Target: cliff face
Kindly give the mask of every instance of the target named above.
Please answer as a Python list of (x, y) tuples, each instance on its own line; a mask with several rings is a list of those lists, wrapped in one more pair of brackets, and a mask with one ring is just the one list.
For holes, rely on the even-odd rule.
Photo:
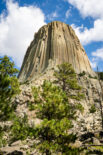
[(94, 73), (91, 68), (88, 58), (80, 42), (73, 29), (68, 25), (64, 23), (56, 21), (54, 21), (40, 28), (40, 29), (35, 35), (34, 39), (31, 43), (26, 53), (19, 76), (19, 80), (22, 82), (26, 80), (32, 79), (37, 75), (40, 73), (41, 73), (49, 66), (53, 67), (54, 66), (55, 66), (64, 62), (69, 62), (73, 67), (77, 73), (84, 71), (92, 75), (94, 74)]

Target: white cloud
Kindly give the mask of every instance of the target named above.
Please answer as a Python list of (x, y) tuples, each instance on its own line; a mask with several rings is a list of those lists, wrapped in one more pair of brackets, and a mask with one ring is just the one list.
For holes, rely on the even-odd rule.
[(101, 49), (98, 49), (94, 52), (92, 52), (92, 56), (96, 57), (103, 60), (103, 48), (99, 48)]
[(67, 1), (79, 10), (82, 16), (85, 17), (90, 16), (94, 18), (103, 18), (103, 0), (65, 0)]
[(75, 30), (76, 33), (80, 40), (83, 45), (89, 44), (89, 43), (97, 41), (103, 41), (103, 32), (102, 34), (103, 30), (103, 0), (98, 0), (100, 1), (96, 0), (65, 0), (67, 1), (72, 5), (78, 9), (80, 13), (84, 18), (89, 16), (95, 19), (94, 22), (94, 23), (93, 27), (88, 29), (88, 28), (83, 26), (83, 25), (79, 27), (75, 25), (72, 25), (72, 26)]
[(97, 62), (93, 61), (90, 61), (91, 66), (94, 70), (97, 66)]
[(7, 15), (5, 15), (5, 12), (2, 12), (0, 16), (0, 55), (5, 55), (5, 54), (12, 57), (16, 64), (17, 65), (20, 67), (26, 50), (30, 43), (33, 38), (34, 34), (41, 26), (45, 24), (44, 20), (45, 20), (44, 14), (43, 13), (40, 9), (40, 8), (33, 6), (22, 6), (22, 7), (16, 2), (11, 1), (13, 0), (9, 0), (7, 1), (6, 2), (7, 10)]
[(55, 12), (51, 12), (53, 13), (47, 15), (47, 17), (49, 20), (53, 20), (58, 17), (58, 14), (55, 10)]
[(74, 25), (71, 26), (74, 28), (74, 29), (82, 44), (85, 45), (94, 41), (103, 41), (103, 32), (102, 34), (103, 30), (103, 20), (102, 19), (98, 19), (94, 21), (94, 25), (93, 28), (88, 29), (85, 27), (83, 27), (83, 24), (81, 27), (77, 27)]
[(56, 11), (54, 13), (53, 11), (52, 17), (54, 18), (58, 17), (58, 15)]
[[(102, 63), (101, 59), (102, 61), (103, 59), (103, 48), (99, 48), (101, 49), (98, 49), (95, 51), (91, 53), (92, 57), (92, 60), (90, 61), (92, 68), (96, 69), (99, 63)], [(101, 69), (102, 65), (100, 68), (102, 71), (103, 69), (102, 67)]]
[(66, 19), (71, 15), (70, 11), (72, 10), (70, 9), (69, 8), (66, 12), (65, 17), (66, 15)]

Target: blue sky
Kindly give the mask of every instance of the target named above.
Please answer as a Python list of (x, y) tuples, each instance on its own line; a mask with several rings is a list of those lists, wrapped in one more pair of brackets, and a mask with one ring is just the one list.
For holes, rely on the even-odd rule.
[(72, 26), (80, 40), (88, 56), (91, 63), (93, 69), (96, 70), (97, 66), (98, 66), (100, 71), (103, 71), (103, 0), (48, 0), (0, 0), (0, 56), (7, 55), (11, 57), (14, 61), (15, 62), (17, 67), (20, 68), (21, 65), (27, 48), (32, 40), (34, 36), (34, 33), (37, 32), (40, 27), (54, 20), (56, 20), (64, 22)]

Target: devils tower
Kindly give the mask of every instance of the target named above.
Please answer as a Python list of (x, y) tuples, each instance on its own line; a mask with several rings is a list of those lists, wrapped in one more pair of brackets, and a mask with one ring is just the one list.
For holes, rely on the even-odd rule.
[(27, 80), (35, 78), (35, 76), (41, 73), (47, 69), (50, 64), (51, 66), (51, 67), (55, 65), (61, 64), (65, 62), (71, 63), (74, 69), (75, 69), (76, 73), (80, 73), (84, 71), (92, 75), (94, 74), (94, 73), (91, 68), (90, 63), (87, 56), (85, 51), (82, 46), (72, 27), (64, 23), (58, 21), (54, 21), (40, 28), (38, 32), (35, 34), (34, 39), (31, 43), (26, 52), (19, 76), (19, 80), (22, 82)]
[[(37, 149), (42, 148), (42, 152), (48, 145), (47, 150), (53, 148), (53, 152), (50, 154), (54, 154), (56, 143), (58, 149), (55, 154), (62, 154), (62, 152), (68, 154), (72, 154), (72, 148), (73, 150), (73, 154), (99, 154), (103, 155), (103, 129), (102, 125), (103, 119), (103, 81), (100, 80), (99, 74), (94, 72), (91, 67), (90, 63), (85, 51), (82, 46), (72, 27), (62, 22), (54, 21), (40, 28), (38, 32), (35, 35), (33, 40), (28, 48), (24, 58), (22, 66), (19, 74), (20, 88), (20, 94), (14, 96), (5, 109), (5, 104), (3, 106), (0, 110), (0, 116), (4, 116), (6, 110), (8, 113), (5, 115), (10, 117), (6, 121), (1, 118), (0, 121), (0, 154), (10, 155), (17, 154), (22, 154), (23, 155), (27, 154), (40, 155)], [(63, 64), (61, 63), (67, 62), (71, 64), (77, 74), (76, 78), (77, 78), (78, 83), (81, 87), (81, 90), (77, 90), (80, 88), (75, 83), (76, 80), (74, 78), (67, 81), (67, 85), (66, 92), (61, 90), (61, 85), (55, 83), (57, 79), (53, 76), (58, 64)], [(53, 88), (48, 89), (50, 85), (45, 87), (44, 82), (45, 80), (50, 81), (53, 86)], [(76, 118), (74, 121), (73, 115), (75, 114), (74, 109), (77, 109)], [(70, 88), (67, 86), (71, 83), (75, 89)], [(44, 145), (41, 145), (41, 140), (37, 138), (41, 138)], [(67, 134), (61, 134), (64, 133), (64, 128)], [(8, 101), (9, 100), (4, 99), (5, 103)], [(69, 104), (65, 108), (64, 104)], [(48, 119), (47, 115), (49, 115), (51, 119)], [(68, 153), (64, 151), (66, 147)], [(4, 79), (3, 84), (4, 88), (5, 81)], [(81, 112), (77, 110), (80, 108)], [(0, 105), (2, 107), (2, 101)], [(2, 108), (4, 111), (2, 114)], [(68, 132), (71, 135), (67, 135)], [(48, 134), (50, 135), (48, 139)], [(69, 119), (69, 122), (66, 120)], [(9, 104), (10, 106), (8, 110)], [(37, 110), (37, 106), (39, 107)], [(70, 108), (72, 105), (72, 109)], [(40, 144), (38, 147), (38, 143)], [(51, 132), (53, 135), (52, 137)], [(66, 76), (67, 79), (67, 73)]]

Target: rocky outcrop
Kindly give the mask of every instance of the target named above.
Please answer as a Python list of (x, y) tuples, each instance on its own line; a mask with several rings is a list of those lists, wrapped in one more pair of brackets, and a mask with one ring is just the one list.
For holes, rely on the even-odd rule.
[(77, 73), (83, 72), (84, 71), (92, 75), (93, 77), (94, 73), (91, 68), (90, 63), (86, 54), (79, 40), (71, 26), (68, 25), (64, 23), (56, 21), (54, 21), (42, 27), (35, 35), (34, 39), (27, 50), (22, 66), (19, 76), (19, 80), (22, 82), (35, 78), (39, 73), (41, 73), (50, 66), (52, 69), (52, 67), (58, 65), (56, 64), (61, 64), (64, 62), (69, 62), (73, 67)]
[[(91, 77), (87, 74), (86, 74), (82, 76), (79, 75), (77, 76), (78, 82), (82, 87), (82, 92), (85, 96), (85, 98), (80, 101), (84, 109), (84, 112), (78, 114), (78, 118), (76, 122), (74, 122), (74, 126), (73, 131), (81, 135), (81, 133), (88, 132), (93, 132), (99, 130), (99, 132), (102, 128), (101, 123), (100, 103), (101, 98), (100, 96), (101, 88), (98, 79)], [(32, 86), (36, 86), (36, 87), (40, 86), (43, 82), (44, 80), (48, 80), (53, 81), (56, 79), (53, 76), (53, 70), (46, 70), (45, 73), (44, 73), (39, 76), (33, 81), (32, 80), (29, 84), (27, 83), (26, 85), (26, 83), (21, 86), (21, 90), (22, 90), (20, 95), (16, 97), (15, 102), (17, 105), (18, 103), (17, 112), (20, 115), (24, 113), (28, 114), (29, 117), (31, 122), (34, 120), (34, 111), (30, 112), (28, 110), (28, 105), (27, 107), (29, 100), (30, 102), (34, 102), (33, 99), (31, 89)], [(92, 105), (95, 105), (96, 109), (96, 111), (94, 114), (90, 113), (90, 109)], [(100, 83), (103, 85), (103, 82)], [(74, 93), (76, 92), (74, 91), (73, 91)], [(103, 103), (102, 104), (103, 106)]]

